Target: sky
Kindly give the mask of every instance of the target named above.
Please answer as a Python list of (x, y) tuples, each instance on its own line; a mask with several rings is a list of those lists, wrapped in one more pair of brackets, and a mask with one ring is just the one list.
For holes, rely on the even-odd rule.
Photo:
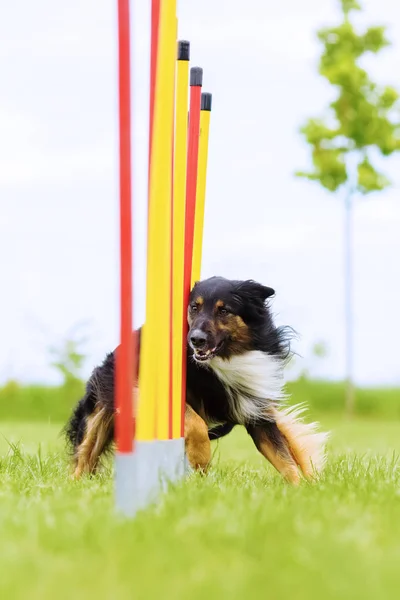
[[(87, 335), (85, 376), (118, 342), (118, 151), (116, 2), (101, 0), (71, 0), (63, 3), (21, 0), (5, 5), (0, 24), (0, 334), (0, 383), (14, 377), (23, 381), (56, 382), (59, 376), (49, 365), (49, 346), (59, 346), (68, 335)], [(277, 290), (271, 307), (278, 324), (292, 325), (300, 336), (293, 349), (299, 354), (292, 373), (307, 369), (316, 377), (342, 378), (344, 374), (343, 204), (340, 198), (324, 192), (319, 186), (293, 176), (294, 171), (309, 167), (309, 150), (297, 131), (306, 118), (322, 114), (333, 93), (317, 72), (319, 47), (314, 31), (338, 22), (337, 0), (287, 0), (281, 4), (257, 0), (179, 1), (179, 37), (191, 41), (191, 66), (201, 66), (204, 71), (203, 90), (213, 93), (207, 187), (202, 277), (217, 275), (261, 281)], [(400, 158), (391, 158), (382, 165), (394, 184), (388, 191), (357, 202), (354, 213), (354, 290), (355, 380), (361, 385), (400, 385), (399, 337), (400, 275), (398, 260), (400, 253)], [(132, 34), (133, 186), (135, 210), (135, 324), (142, 324), (144, 314), (148, 96), (149, 1), (132, 2)], [(400, 8), (396, 0), (367, 0), (358, 23), (385, 24), (393, 46), (367, 62), (374, 77), (381, 83), (399, 84), (400, 44)], [(329, 350), (325, 359), (313, 359), (312, 346), (322, 340)]]

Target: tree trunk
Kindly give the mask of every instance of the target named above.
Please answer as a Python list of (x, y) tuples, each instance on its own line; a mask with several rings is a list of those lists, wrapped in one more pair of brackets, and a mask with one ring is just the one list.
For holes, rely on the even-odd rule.
[(352, 191), (349, 189), (345, 202), (345, 233), (344, 237), (345, 249), (345, 263), (344, 267), (345, 271), (345, 345), (345, 359), (346, 377), (345, 400), (345, 408), (348, 417), (354, 415), (355, 401), (355, 393), (353, 379), (353, 225), (352, 218), (353, 214)]

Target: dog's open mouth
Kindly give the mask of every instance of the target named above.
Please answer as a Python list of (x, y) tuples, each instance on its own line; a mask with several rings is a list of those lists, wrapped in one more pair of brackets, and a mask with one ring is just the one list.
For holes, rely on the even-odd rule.
[(201, 362), (205, 362), (216, 356), (221, 348), (223, 344), (223, 341), (213, 348), (205, 350), (194, 349), (194, 355), (193, 355), (196, 361)]

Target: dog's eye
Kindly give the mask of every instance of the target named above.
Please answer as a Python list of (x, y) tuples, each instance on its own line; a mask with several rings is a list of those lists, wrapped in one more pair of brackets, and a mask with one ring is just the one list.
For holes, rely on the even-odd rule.
[(226, 315), (228, 312), (228, 310), (224, 307), (219, 307), (219, 313), (222, 315)]
[(192, 304), (191, 306), (191, 310), (194, 312), (195, 312), (199, 309), (198, 308), (197, 304)]

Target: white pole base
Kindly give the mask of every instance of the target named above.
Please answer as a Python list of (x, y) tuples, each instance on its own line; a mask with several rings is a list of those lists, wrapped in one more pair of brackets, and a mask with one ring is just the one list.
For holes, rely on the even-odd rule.
[(137, 441), (135, 445), (135, 453), (126, 455), (116, 454), (115, 464), (116, 474), (115, 483), (116, 503), (117, 511), (129, 517), (134, 516), (138, 510), (145, 508), (158, 499), (161, 493), (165, 492), (169, 483), (173, 483), (183, 478), (187, 472), (184, 448), (184, 438), (169, 440)]
[(123, 454), (116, 452), (115, 459), (115, 499), (117, 512), (129, 517), (134, 516), (135, 512), (136, 477), (136, 454), (132, 453)]

